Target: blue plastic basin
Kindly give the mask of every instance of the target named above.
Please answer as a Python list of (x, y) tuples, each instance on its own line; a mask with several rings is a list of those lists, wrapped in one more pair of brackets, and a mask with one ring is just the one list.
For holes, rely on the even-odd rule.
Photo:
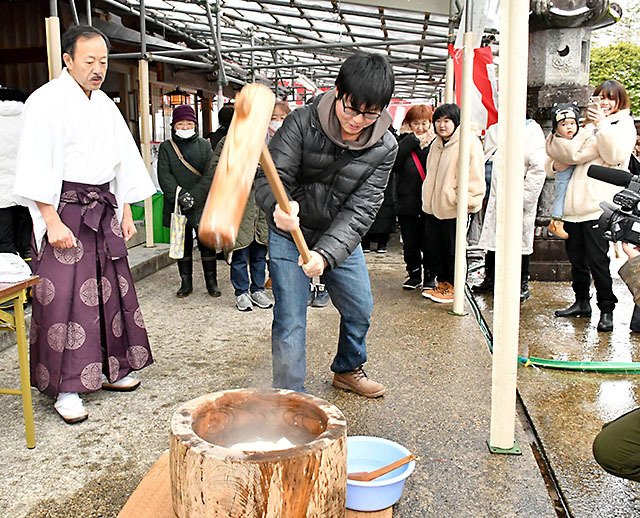
[[(400, 499), (406, 478), (412, 473), (415, 467), (415, 460), (369, 482), (351, 480), (347, 479), (347, 486), (346, 507), (351, 510), (362, 511), (376, 511), (384, 509), (393, 505)], [(347, 438), (347, 473), (376, 470), (409, 455), (410, 451), (401, 445), (386, 439), (367, 436), (353, 436)]]

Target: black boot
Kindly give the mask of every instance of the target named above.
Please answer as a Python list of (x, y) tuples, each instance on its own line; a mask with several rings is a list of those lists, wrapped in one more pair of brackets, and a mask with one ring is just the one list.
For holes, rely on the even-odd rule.
[(491, 251), (487, 251), (485, 255), (485, 276), (481, 284), (476, 286), (472, 287), (472, 292), (477, 293), (482, 293), (491, 292), (494, 290), (495, 270), (495, 252)]
[(560, 310), (555, 310), (555, 317), (590, 317), (592, 312), (589, 299), (577, 299), (576, 302), (567, 308)]
[(609, 332), (613, 330), (613, 317), (612, 312), (605, 312), (601, 312), (599, 321), (597, 326), (597, 330), (601, 332)]
[(528, 286), (528, 282), (527, 280), (523, 280), (522, 282), (521, 280), (520, 301), (521, 303), (525, 301), (529, 298), (530, 298), (530, 292)]
[(215, 253), (209, 254), (201, 251), (201, 256), (206, 288), (211, 297), (221, 297), (221, 292), (218, 287), (217, 280), (217, 272), (216, 257)]
[(636, 333), (640, 332), (640, 306), (634, 303), (634, 307), (631, 320), (630, 327), (631, 332), (636, 332)]
[(181, 279), (181, 285), (179, 289), (175, 295), (179, 298), (184, 298), (191, 294), (193, 290), (192, 283), (192, 278), (193, 264), (191, 258), (185, 258), (177, 261), (178, 268)]

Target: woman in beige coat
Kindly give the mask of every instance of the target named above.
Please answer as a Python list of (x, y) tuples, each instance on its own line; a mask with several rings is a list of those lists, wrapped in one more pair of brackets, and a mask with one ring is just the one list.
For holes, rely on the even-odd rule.
[[(453, 301), (453, 292), (457, 199), (460, 109), (456, 104), (443, 104), (434, 111), (433, 119), (436, 137), (431, 146), (427, 159), (427, 175), (422, 187), (422, 198), (423, 210), (426, 214), (425, 221), (425, 248), (430, 270), (436, 273), (437, 287), (423, 290), (423, 296), (436, 302), (445, 303)], [(479, 139), (472, 137), (470, 148), (468, 194), (468, 213), (474, 213), (480, 210), (486, 187), (484, 173), (484, 153)]]
[[(586, 176), (590, 164), (626, 169), (636, 141), (636, 133), (633, 120), (629, 112), (630, 100), (623, 86), (617, 81), (607, 80), (595, 89), (594, 94), (600, 98), (600, 106), (590, 106), (586, 111), (587, 125), (579, 131), (590, 135), (578, 150), (572, 140), (566, 140), (566, 149), (552, 149), (555, 160), (549, 159), (546, 165), (547, 173), (551, 176), (575, 163), (575, 168), (567, 188), (563, 218), (565, 222), (564, 228), (570, 237), (565, 241), (567, 254), (571, 263), (572, 285), (577, 300), (570, 307), (554, 312), (557, 317), (591, 317), (590, 286), (592, 277), (596, 288), (597, 304), (601, 312), (597, 330), (607, 332), (613, 329), (612, 315), (617, 299), (613, 292), (608, 258), (609, 244), (597, 224), (602, 211), (599, 204), (604, 201), (611, 202), (613, 195), (621, 188)], [(556, 146), (563, 144), (558, 140)]]

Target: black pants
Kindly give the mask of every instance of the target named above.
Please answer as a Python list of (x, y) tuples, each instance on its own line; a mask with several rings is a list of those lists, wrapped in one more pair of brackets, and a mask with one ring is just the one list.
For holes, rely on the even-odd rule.
[(26, 258), (30, 257), (32, 226), (32, 222), (29, 211), (26, 207), (20, 206), (13, 206), (5, 208), (0, 208), (0, 253), (18, 253), (21, 257)]
[[(488, 250), (485, 255), (485, 278), (492, 279), (490, 280), (495, 281), (495, 252)], [(522, 255), (521, 264), (521, 283), (528, 282), (529, 278), (530, 255)]]
[(425, 263), (430, 271), (435, 273), (436, 277), (439, 282), (447, 282), (453, 284), (454, 279), (455, 257), (456, 219), (440, 219), (430, 214), (425, 214), (425, 226), (424, 243), (426, 254), (426, 259)]
[[(184, 250), (184, 256), (183, 261), (187, 260), (191, 261), (193, 253), (193, 232), (194, 228), (188, 222), (185, 229)], [(201, 253), (201, 257), (209, 257), (213, 255), (216, 256), (215, 252), (204, 245), (197, 237), (197, 246)], [(197, 236), (197, 230), (196, 233)]]
[(426, 263), (426, 252), (424, 247), (425, 239), (425, 213), (417, 215), (402, 215), (398, 216), (403, 244), (403, 251), (406, 268), (408, 275), (417, 272), (421, 275), (423, 270), (429, 269)]
[(609, 249), (609, 243), (605, 238), (601, 229), (597, 228), (597, 220), (578, 223), (565, 222), (564, 227), (570, 237), (566, 240), (566, 251), (572, 266), (572, 287), (577, 299), (586, 300), (590, 298), (590, 286), (592, 277), (596, 288), (597, 304), (601, 312), (612, 312), (617, 301), (612, 289), (612, 281), (609, 268), (610, 262), (607, 253)]
[(602, 467), (606, 471), (616, 476), (640, 482), (640, 409), (636, 409), (605, 425), (601, 431), (596, 437), (593, 444), (593, 452), (595, 459)]

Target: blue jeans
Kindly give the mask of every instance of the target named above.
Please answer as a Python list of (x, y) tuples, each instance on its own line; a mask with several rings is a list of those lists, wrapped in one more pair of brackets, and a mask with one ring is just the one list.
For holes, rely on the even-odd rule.
[[(272, 339), (273, 387), (303, 391), (306, 372), (306, 326), (309, 279), (298, 264), (299, 253), (294, 242), (269, 230), (269, 267), (275, 304), (273, 312)], [(337, 373), (349, 372), (366, 362), (366, 335), (369, 328), (373, 303), (368, 272), (361, 246), (358, 246), (343, 263), (323, 274), (324, 283), (334, 305), (341, 315), (338, 349), (330, 369)]]
[[(230, 279), (235, 291), (236, 296), (249, 292), (249, 288), (252, 293), (259, 291), (264, 291), (266, 276), (266, 260), (267, 246), (254, 241), (249, 246), (244, 248), (233, 251), (230, 269)], [(251, 282), (249, 279), (249, 273), (247, 267), (247, 262), (249, 267), (251, 275)]]
[(556, 172), (555, 179), (556, 197), (552, 209), (552, 213), (551, 215), (554, 220), (561, 220), (563, 216), (565, 199), (567, 188), (575, 167), (574, 165), (564, 171)]

